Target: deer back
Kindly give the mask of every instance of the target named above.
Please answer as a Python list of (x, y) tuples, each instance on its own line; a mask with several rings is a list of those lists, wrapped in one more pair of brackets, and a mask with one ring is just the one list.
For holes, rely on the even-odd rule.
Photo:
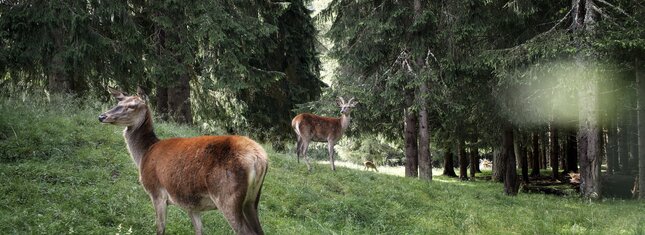
[(309, 139), (320, 142), (325, 142), (329, 139), (337, 140), (342, 134), (343, 130), (341, 124), (341, 119), (339, 118), (324, 117), (306, 113), (304, 113), (296, 116), (292, 121), (292, 125), (296, 131), (298, 135), (304, 138)]
[(191, 138), (175, 138), (162, 140), (152, 145), (142, 160), (141, 169), (141, 181), (148, 192), (154, 195), (165, 190), (171, 198), (174, 203), (189, 207), (199, 207), (202, 200), (208, 199), (209, 194), (218, 193), (229, 194), (235, 192), (245, 192), (255, 175), (263, 174), (267, 165), (266, 153), (260, 145), (245, 137), (239, 136), (203, 136)]

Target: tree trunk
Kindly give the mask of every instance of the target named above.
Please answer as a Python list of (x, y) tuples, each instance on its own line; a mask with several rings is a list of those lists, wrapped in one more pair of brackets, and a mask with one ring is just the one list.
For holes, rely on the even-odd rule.
[(518, 149), (520, 165), (521, 167), (522, 179), (524, 183), (528, 183), (529, 181), (528, 166), (527, 149), (526, 145), (523, 141), (523, 138), (517, 138), (518, 144)]
[[(589, 198), (596, 199), (600, 197), (601, 193), (600, 166), (601, 166), (600, 145), (600, 133), (598, 121), (597, 101), (598, 93), (598, 85), (594, 78), (587, 79), (587, 83), (582, 85), (579, 96), (581, 107), (579, 118), (578, 151), (580, 162), (580, 176), (581, 182), (580, 189), (583, 196)], [(578, 65), (585, 71), (585, 65)]]
[(428, 93), (428, 89), (427, 84), (423, 83), (420, 86), (419, 93), (422, 95), (419, 98), (420, 103), (419, 118), (419, 169), (419, 178), (426, 180), (432, 180), (432, 161), (429, 148), (430, 143), (429, 138), (428, 113), (427, 115), (427, 103), (424, 95)]
[(475, 155), (474, 158), (475, 171), (478, 173), (482, 173), (481, 169), (480, 168), (480, 161), (481, 157), (479, 153), (479, 149), (477, 147), (474, 152)]
[(469, 176), (474, 179), (477, 170), (476, 167), (478, 165), (476, 159), (476, 153), (478, 150), (477, 148), (473, 147), (470, 149), (469, 160), (470, 164), (469, 165)]
[(468, 157), (465, 149), (464, 142), (461, 138), (460, 138), (457, 143), (457, 147), (459, 163), (459, 173), (460, 171), (459, 178), (462, 180), (468, 180), (467, 172), (468, 162)]
[(532, 170), (530, 175), (535, 177), (540, 175), (540, 166), (539, 168), (540, 162), (540, 156), (539, 151), (540, 153), (539, 144), (539, 136), (538, 132), (534, 132), (532, 136), (532, 155), (531, 162)]
[(639, 161), (638, 166), (638, 180), (637, 185), (639, 190), (638, 193), (638, 199), (645, 200), (645, 193), (642, 192), (645, 190), (645, 123), (643, 123), (645, 119), (645, 81), (640, 75), (639, 70), (641, 66), (637, 57), (634, 62), (635, 77), (637, 82), (637, 93), (638, 107), (637, 105), (638, 113), (638, 139), (639, 153), (638, 157)]
[(578, 161), (576, 133), (575, 129), (571, 129), (567, 135), (566, 152), (567, 163), (565, 169), (567, 173), (570, 172), (578, 172)]
[(453, 177), (457, 177), (457, 176), (454, 170), (454, 162), (453, 155), (451, 147), (448, 147), (446, 150), (444, 158), (444, 168), (443, 175), (446, 176)]
[(619, 113), (618, 124), (619, 129), (617, 134), (618, 136), (618, 157), (619, 163), (615, 169), (621, 173), (625, 173), (628, 171), (629, 153), (629, 149), (628, 130), (629, 128), (627, 124), (629, 119), (627, 117), (627, 111), (623, 110)]
[(429, 148), (430, 143), (429, 138), (429, 131), (427, 111), (426, 107), (423, 107), (424, 104), (420, 104), (423, 106), (419, 112), (419, 178), (426, 180), (432, 180), (432, 161)]
[(547, 152), (549, 144), (548, 143), (548, 137), (545, 132), (545, 134), (542, 135), (542, 141), (540, 157), (540, 168), (543, 169), (547, 169)]
[(557, 180), (559, 176), (558, 172), (559, 170), (558, 163), (559, 154), (558, 135), (558, 131), (553, 122), (550, 126), (550, 142), (551, 146), (550, 157), (550, 162), (552, 170), (552, 178), (553, 180)]
[(607, 144), (607, 174), (614, 174), (617, 169), (618, 158), (617, 147), (618, 142), (617, 139), (617, 131), (615, 119), (616, 117), (615, 112), (616, 112), (615, 108), (611, 108), (614, 110), (607, 113), (610, 115), (608, 123), (607, 132), (608, 143)]
[(505, 127), (504, 126), (502, 153), (502, 159), (504, 166), (505, 170), (504, 177), (504, 192), (508, 195), (512, 196), (517, 195), (518, 191), (518, 187), (516, 167), (516, 157), (514, 151), (514, 146), (513, 128), (511, 124), (507, 123)]
[(53, 52), (54, 54), (52, 55), (48, 70), (48, 84), (47, 84), (49, 92), (54, 93), (65, 93), (70, 91), (70, 86), (69, 77), (66, 73), (65, 68), (65, 62), (63, 57), (64, 51), (64, 37), (63, 32), (58, 30), (54, 30), (51, 35), (54, 46)]
[(499, 182), (503, 182), (505, 172), (503, 155), (501, 151), (503, 148), (497, 147), (493, 149), (493, 160), (492, 179), (495, 181)]
[(414, 92), (409, 89), (405, 91), (405, 98), (406, 108), (404, 112), (404, 118), (405, 122), (404, 129), (405, 152), (406, 160), (405, 177), (418, 177), (418, 147), (417, 132), (418, 134), (417, 125), (417, 116), (412, 107), (414, 103)]
[(170, 115), (172, 119), (179, 123), (186, 124), (192, 124), (192, 113), (190, 99), (190, 76), (187, 74), (180, 74), (177, 79), (173, 86), (168, 88), (168, 106)]
[[(419, 90), (417, 99), (419, 102), (419, 154), (419, 178), (426, 180), (432, 180), (432, 161), (429, 148), (430, 146), (428, 118), (427, 108), (428, 84), (422, 77), (416, 78), (421, 81), (419, 85)], [(422, 7), (422, 0), (414, 0), (414, 17), (415, 21), (422, 17), (423, 10)], [(417, 69), (418, 67), (417, 73), (419, 77), (426, 66), (426, 63), (423, 56), (417, 55), (415, 61)], [(426, 51), (422, 48), (424, 43), (419, 43), (417, 51)], [(421, 35), (415, 35), (416, 40), (417, 39), (421, 38)]]
[[(631, 115), (632, 119), (630, 123), (632, 128), (628, 129), (630, 134), (630, 148), (629, 161), (628, 165), (629, 165), (627, 172), (630, 174), (638, 172), (639, 147), (638, 118), (638, 110), (632, 110)], [(635, 100), (632, 107), (636, 107), (638, 102)]]
[(168, 107), (168, 87), (158, 86), (156, 90), (156, 116), (160, 118), (162, 120), (167, 121), (169, 120)]

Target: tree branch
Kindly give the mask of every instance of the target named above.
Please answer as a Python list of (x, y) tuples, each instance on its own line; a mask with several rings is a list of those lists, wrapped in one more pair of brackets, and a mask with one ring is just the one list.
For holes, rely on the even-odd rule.
[(623, 9), (612, 4), (604, 0), (597, 0), (597, 1), (606, 5), (612, 8), (628, 17), (630, 19), (638, 23), (641, 23), (638, 21), (630, 15), (624, 10)]

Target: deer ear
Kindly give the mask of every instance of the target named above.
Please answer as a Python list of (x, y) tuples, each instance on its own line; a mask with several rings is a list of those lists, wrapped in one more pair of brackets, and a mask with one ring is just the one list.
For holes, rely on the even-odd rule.
[(118, 90), (108, 87), (108, 91), (119, 101), (123, 100), (126, 96), (124, 93)]
[(147, 102), (148, 97), (146, 93), (141, 87), (137, 87), (137, 95), (143, 100)]
[(344, 99), (342, 97), (338, 97), (336, 100), (336, 102), (338, 106), (342, 106), (344, 103)]
[(352, 97), (348, 102), (349, 106), (351, 107), (355, 107), (358, 103), (355, 99), (355, 97)]

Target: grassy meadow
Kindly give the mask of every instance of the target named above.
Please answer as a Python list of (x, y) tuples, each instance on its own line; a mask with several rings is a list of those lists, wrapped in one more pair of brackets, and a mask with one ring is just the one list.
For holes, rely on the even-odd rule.
[[(592, 202), (574, 196), (562, 197), (539, 194), (521, 194), (515, 197), (504, 196), (501, 184), (484, 181), (461, 182), (454, 179), (437, 176), (430, 182), (342, 167), (332, 173), (327, 165), (315, 165), (313, 173), (307, 173), (304, 163), (297, 164), (293, 153), (277, 153), (265, 143), (270, 159), (270, 164), (260, 204), (260, 219), (267, 234), (645, 234), (645, 203), (631, 200), (608, 199)], [(137, 170), (126, 150), (121, 127), (100, 124), (96, 117), (112, 104), (55, 98), (47, 99), (23, 97), (19, 98), (0, 98), (0, 234), (154, 234), (154, 212), (148, 196), (138, 182)], [(167, 222), (167, 234), (193, 234), (190, 219), (183, 211), (170, 205)], [(232, 234), (231, 229), (218, 211), (203, 213), (204, 234)], [(197, 129), (157, 122), (156, 131), (160, 138), (201, 135)]]

